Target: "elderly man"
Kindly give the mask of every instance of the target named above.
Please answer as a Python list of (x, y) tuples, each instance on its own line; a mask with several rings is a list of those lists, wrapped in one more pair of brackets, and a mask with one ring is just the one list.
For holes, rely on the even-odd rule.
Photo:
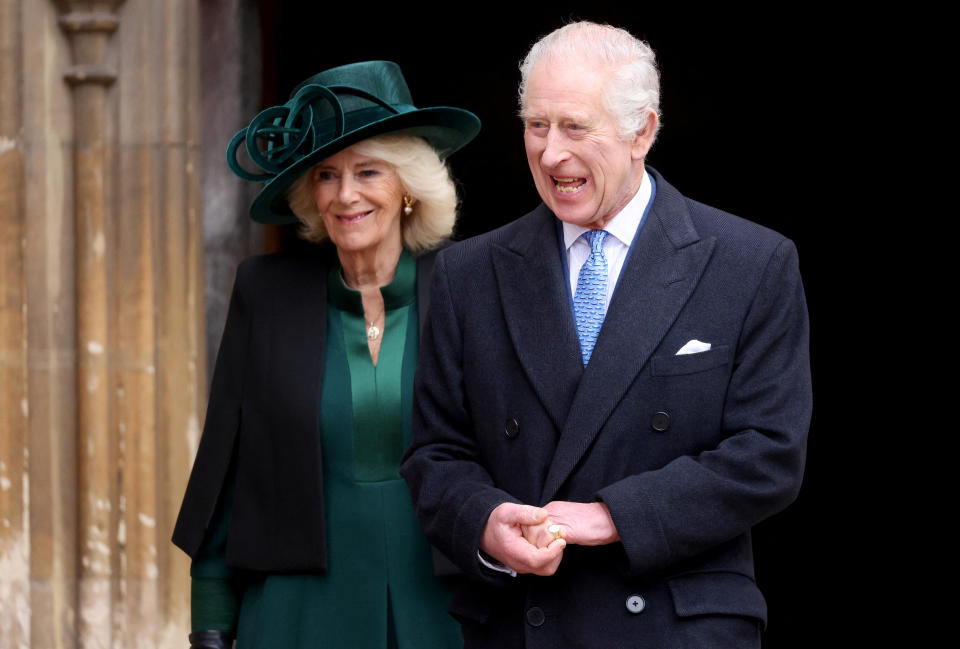
[(685, 647), (699, 649), (758, 647), (767, 607), (754, 581), (750, 528), (791, 503), (800, 487), (811, 407), (806, 306), (794, 244), (779, 234), (684, 197), (644, 161), (658, 131), (659, 83), (653, 51), (623, 29), (577, 22), (552, 33), (533, 46), (522, 65), (521, 108), (528, 165), (543, 204), (512, 224), (449, 248), (438, 256), (416, 387), (413, 442), (403, 465), (422, 527), (436, 547), (471, 578), (454, 597), (450, 611), (461, 621), (467, 647)]

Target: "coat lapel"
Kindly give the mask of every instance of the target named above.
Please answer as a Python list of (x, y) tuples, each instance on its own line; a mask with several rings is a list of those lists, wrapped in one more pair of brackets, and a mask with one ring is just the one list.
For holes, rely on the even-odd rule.
[(558, 430), (562, 429), (583, 371), (574, 321), (570, 309), (556, 233), (555, 216), (542, 204), (535, 212), (521, 222), (519, 231), (506, 245), (493, 247), (492, 258), (507, 326), (517, 356), (537, 394)]
[(583, 456), (604, 424), (673, 323), (694, 290), (712, 253), (715, 240), (699, 238), (690, 219), (683, 197), (655, 173), (657, 192), (651, 209), (627, 266), (623, 269), (589, 364), (585, 369), (567, 418), (543, 489), (541, 503), (552, 499)]

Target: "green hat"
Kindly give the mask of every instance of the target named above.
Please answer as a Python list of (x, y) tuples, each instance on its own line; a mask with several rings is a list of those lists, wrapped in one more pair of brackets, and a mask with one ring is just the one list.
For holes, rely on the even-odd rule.
[[(466, 110), (450, 107), (416, 108), (399, 66), (391, 61), (367, 61), (336, 67), (312, 76), (297, 87), (287, 103), (265, 109), (233, 137), (227, 149), (227, 164), (236, 175), (246, 180), (266, 183), (251, 204), (250, 215), (254, 220), (269, 224), (293, 223), (297, 220), (286, 201), (286, 192), (290, 185), (311, 167), (357, 142), (383, 134), (410, 134), (423, 137), (444, 158), (467, 144), (480, 131), (480, 122), (476, 115)], [(264, 173), (252, 173), (241, 167), (235, 158), (241, 140), (251, 159)], [(263, 151), (257, 145), (258, 138), (267, 144)]]

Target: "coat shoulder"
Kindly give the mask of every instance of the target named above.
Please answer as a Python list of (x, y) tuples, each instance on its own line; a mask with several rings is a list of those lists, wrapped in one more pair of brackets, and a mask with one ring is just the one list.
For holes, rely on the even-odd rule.
[(768, 227), (688, 198), (685, 198), (691, 217), (698, 232), (703, 236), (715, 236), (720, 244), (739, 245), (750, 247), (776, 248), (785, 240), (785, 236)]
[(336, 253), (332, 246), (321, 245), (307, 252), (298, 252), (294, 253), (280, 252), (261, 254), (250, 256), (241, 261), (238, 266), (238, 276), (248, 277), (258, 275), (265, 275), (272, 278), (292, 271), (303, 270), (329, 265)]
[(487, 268), (490, 262), (491, 251), (498, 248), (508, 247), (509, 248), (524, 244), (541, 228), (553, 223), (555, 218), (543, 204), (537, 208), (513, 221), (488, 232), (454, 243), (440, 252), (438, 258), (443, 260), (448, 272), (454, 268), (461, 269), (465, 272), (471, 272)]
[(301, 286), (303, 282), (312, 283), (328, 269), (335, 254), (333, 249), (328, 250), (326, 246), (318, 246), (316, 250), (312, 250), (308, 253), (270, 253), (251, 256), (240, 262), (236, 272), (236, 289), (244, 295), (255, 296), (268, 292), (274, 294), (282, 291), (288, 287), (293, 288)]
[[(732, 254), (764, 258), (787, 241), (786, 237), (770, 228), (688, 197), (676, 189), (655, 170), (651, 169), (657, 185), (654, 209), (659, 212), (671, 239), (677, 244), (682, 245), (696, 239), (713, 238), (721, 249), (729, 250)], [(692, 236), (684, 223), (688, 223), (696, 234)]]

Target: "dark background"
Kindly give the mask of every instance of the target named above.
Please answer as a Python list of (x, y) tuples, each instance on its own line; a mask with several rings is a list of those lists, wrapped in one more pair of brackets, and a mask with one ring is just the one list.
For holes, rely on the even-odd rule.
[[(879, 152), (866, 154), (874, 111), (883, 110), (883, 94), (868, 81), (879, 62), (859, 38), (872, 27), (868, 16), (850, 21), (801, 3), (796, 11), (742, 13), (665, 12), (601, 0), (584, 4), (555, 2), (530, 12), (519, 4), (499, 12), (468, 2), (455, 10), (464, 17), (403, 7), (389, 10), (287, 1), (261, 4), (264, 62), (263, 105), (281, 104), (300, 81), (326, 68), (359, 60), (386, 59), (400, 63), (417, 106), (449, 105), (470, 109), (484, 124), (479, 137), (450, 159), (462, 202), (459, 237), (481, 233), (519, 217), (539, 203), (526, 163), (517, 108), (518, 63), (533, 41), (569, 20), (586, 19), (622, 26), (649, 43), (656, 51), (661, 72), (662, 131), (647, 160), (684, 194), (775, 229), (797, 242), (810, 314), (815, 405), (804, 485), (794, 505), (756, 527), (754, 537), (758, 581), (770, 605), (766, 649), (859, 644), (869, 635), (885, 635), (884, 610), (896, 610), (899, 593), (883, 587), (892, 563), (878, 549), (885, 541), (872, 527), (885, 488), (877, 481), (877, 450), (884, 446), (883, 391), (872, 391), (874, 354), (864, 355), (863, 346), (877, 336), (871, 314), (884, 290), (884, 278), (865, 257), (864, 223), (877, 227), (878, 215), (867, 207), (868, 185), (893, 181), (871, 176)], [(284, 245), (296, 245), (287, 231)]]

